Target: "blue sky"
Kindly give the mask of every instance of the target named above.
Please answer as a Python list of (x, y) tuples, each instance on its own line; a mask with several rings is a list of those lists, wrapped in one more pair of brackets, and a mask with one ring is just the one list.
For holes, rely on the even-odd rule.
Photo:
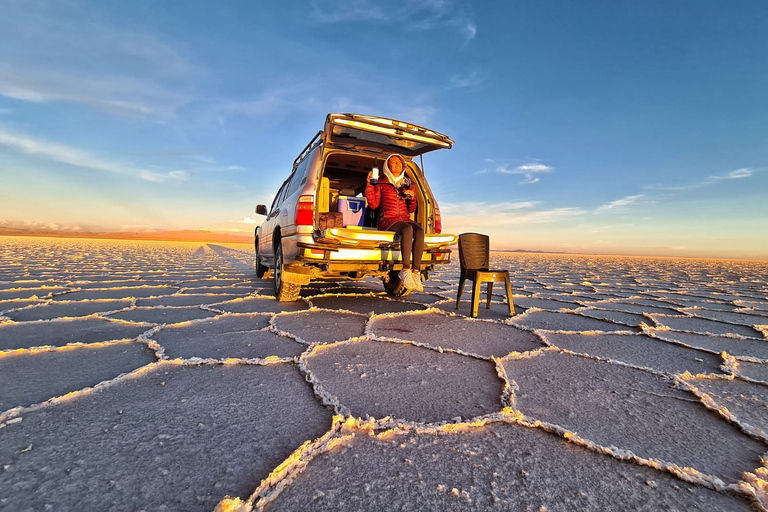
[(616, 254), (768, 258), (768, 28), (768, 3), (761, 1), (577, 1), (505, 2), (324, 0), (275, 2), (121, 1), (0, 1), (0, 226), (93, 230), (227, 229), (253, 231), (256, 203), (269, 203), (298, 152), (320, 128), (327, 112), (357, 112), (419, 123), (453, 137), (455, 148), (426, 155), (425, 171), (443, 211), (445, 232), (488, 232), (495, 248)]

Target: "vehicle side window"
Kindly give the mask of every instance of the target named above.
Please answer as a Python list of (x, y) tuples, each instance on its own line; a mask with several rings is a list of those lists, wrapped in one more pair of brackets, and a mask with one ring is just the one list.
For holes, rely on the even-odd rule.
[(285, 181), (276, 195), (271, 207), (270, 213), (273, 213), (277, 209), (284, 199), (290, 182), (288, 179), (286, 182)]
[(292, 195), (306, 183), (309, 166), (309, 162), (310, 158), (305, 158), (303, 162), (299, 166), (294, 175), (287, 193), (286, 197)]

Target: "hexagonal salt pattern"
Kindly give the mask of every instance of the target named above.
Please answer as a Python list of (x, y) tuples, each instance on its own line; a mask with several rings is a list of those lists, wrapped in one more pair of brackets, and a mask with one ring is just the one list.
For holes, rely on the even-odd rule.
[(685, 379), (697, 395), (711, 400), (713, 408), (720, 410), (724, 409), (741, 425), (748, 431), (753, 431), (764, 439), (768, 439), (768, 385), (759, 383), (746, 382), (739, 379), (695, 377), (689, 377)]
[(92, 393), (23, 415), (21, 423), (8, 425), (0, 431), (0, 456), (4, 469), (0, 474), (4, 510), (26, 510), (32, 497), (42, 510), (47, 505), (57, 510), (102, 510), (105, 504), (116, 510), (212, 510), (224, 495), (247, 496), (254, 485), (305, 441), (317, 437), (330, 427), (331, 413), (317, 402), (295, 366), (213, 365), (194, 367), (166, 364)]
[(669, 474), (601, 455), (541, 430), (497, 422), (484, 427), (455, 432), (441, 431), (413, 432), (376, 437), (359, 433), (342, 447), (318, 457), (267, 509), (273, 512), (304, 510), (308, 511), (345, 510), (462, 511), (469, 510), (488, 511), (621, 510), (699, 510), (730, 512), (751, 510), (747, 499), (720, 493), (682, 481)]
[(494, 365), (487, 362), (448, 353), (443, 353), (410, 345), (365, 340), (322, 347), (309, 355), (306, 361), (308, 369), (326, 392), (334, 397), (355, 416), (380, 418), (390, 417), (417, 422), (433, 422), (448, 421), (454, 418), (470, 418), (495, 412), (501, 409), (502, 382), (497, 376)]
[(590, 334), (561, 334), (552, 333), (544, 335), (547, 341), (558, 348), (597, 358), (619, 362), (641, 368), (664, 373), (677, 374), (688, 372), (695, 374), (700, 373), (717, 373), (723, 360), (720, 356), (661, 341), (642, 335)]
[(152, 339), (162, 347), (168, 357), (175, 358), (229, 359), (234, 358), (252, 359), (257, 358), (265, 359), (271, 357), (298, 357), (306, 347), (287, 337), (279, 335), (269, 330), (269, 317), (260, 315), (228, 315), (209, 320), (184, 323), (166, 327), (152, 335)]
[(407, 315), (387, 316), (375, 318), (371, 324), (370, 331), (377, 337), (391, 338), (412, 341), (438, 349), (450, 349), (482, 357), (502, 357), (512, 352), (522, 352), (542, 348), (544, 344), (539, 337), (532, 333), (510, 325), (476, 321), (465, 318), (448, 316), (440, 313), (433, 313)]
[(92, 301), (65, 302), (50, 304), (39, 304), (32, 307), (21, 308), (17, 310), (8, 312), (3, 315), (13, 320), (19, 322), (25, 321), (48, 320), (55, 319), (61, 317), (81, 317), (88, 316), (98, 313), (104, 313), (122, 310), (131, 306), (133, 301), (127, 300), (94, 300)]
[(133, 342), (122, 342), (103, 346), (89, 345), (63, 350), (54, 350), (35, 353), (25, 351), (10, 354), (0, 358), (0, 374), (2, 374), (3, 387), (0, 391), (0, 412), (19, 406), (27, 406), (37, 403), (84, 388), (91, 387), (129, 372), (156, 361), (155, 354), (144, 344)]
[(744, 471), (752, 471), (761, 466), (760, 458), (766, 450), (765, 444), (747, 436), (709, 411), (690, 394), (678, 390), (665, 378), (635, 369), (597, 361), (588, 358), (554, 352), (506, 361), (504, 365), (508, 376), (516, 383), (515, 407), (533, 419), (557, 425), (599, 445), (631, 452), (641, 458), (690, 468), (730, 483), (740, 480)]
[(130, 339), (138, 337), (149, 329), (147, 325), (125, 322), (114, 321), (98, 318), (80, 318), (69, 320), (57, 320), (19, 323), (11, 322), (0, 324), (0, 351), (45, 346), (62, 346), (74, 343), (91, 343), (111, 340)]
[(307, 343), (329, 343), (363, 335), (367, 318), (361, 315), (318, 310), (312, 311), (279, 315), (275, 317), (274, 325), (279, 330), (287, 333), (298, 340)]
[(765, 384), (768, 380), (768, 290), (765, 263), (493, 253), (491, 265), (511, 271), (516, 316), (509, 318), (505, 295), (496, 288), (490, 310), (480, 305), (478, 319), (470, 319), (468, 300), (455, 310), (458, 264), (440, 266), (425, 283), (425, 292), (389, 298), (378, 279), (312, 281), (294, 304), (274, 301), (272, 280), (255, 278), (252, 245), (4, 238), (0, 255), (0, 509), (212, 511), (295, 510), (379, 509), (420, 510), (742, 510), (768, 508), (762, 457), (766, 449)]

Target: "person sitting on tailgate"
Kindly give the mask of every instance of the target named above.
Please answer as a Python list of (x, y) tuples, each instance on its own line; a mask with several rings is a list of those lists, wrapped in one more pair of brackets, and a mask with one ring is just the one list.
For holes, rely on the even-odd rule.
[(383, 167), (383, 174), (375, 185), (371, 183), (372, 173), (369, 173), (365, 193), (369, 207), (373, 209), (381, 207), (377, 222), (377, 229), (384, 231), (394, 231), (400, 235), (401, 250), (403, 269), (398, 275), (406, 288), (424, 291), (421, 283), (420, 266), (424, 248), (424, 232), (421, 226), (410, 219), (410, 214), (415, 212), (417, 205), (410, 181), (405, 175), (405, 160), (400, 154), (392, 154), (385, 161)]

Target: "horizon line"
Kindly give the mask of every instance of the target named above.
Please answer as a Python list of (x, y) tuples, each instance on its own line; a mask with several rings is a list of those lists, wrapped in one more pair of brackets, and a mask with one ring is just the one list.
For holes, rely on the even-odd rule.
[[(234, 243), (253, 244), (255, 236), (246, 234), (221, 233), (208, 230), (169, 230), (146, 232), (107, 231), (100, 232), (76, 231), (66, 231), (14, 228), (0, 227), (0, 237), (66, 238), (81, 239), (143, 241)], [(663, 256), (657, 255), (554, 251), (519, 249), (491, 249), (492, 252), (519, 254), (543, 254), (561, 256), (625, 257), (634, 258), (679, 259), (700, 260), (768, 262), (768, 258), (693, 256)]]

